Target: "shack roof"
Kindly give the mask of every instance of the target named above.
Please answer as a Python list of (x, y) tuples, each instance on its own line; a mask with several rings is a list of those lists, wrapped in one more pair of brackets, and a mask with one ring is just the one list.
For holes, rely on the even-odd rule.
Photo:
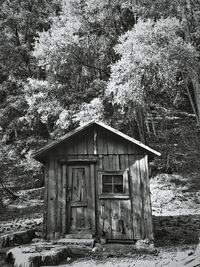
[(33, 158), (40, 161), (41, 157), (44, 157), (47, 152), (54, 148), (59, 144), (65, 141), (71, 137), (83, 131), (92, 126), (97, 125), (117, 135), (134, 144), (137, 145), (147, 151), (148, 154), (152, 154), (155, 156), (159, 156), (162, 154), (160, 153), (146, 145), (139, 141), (105, 124), (101, 122), (93, 121), (91, 121), (86, 124), (75, 129), (69, 132), (58, 139), (46, 145), (32, 154)]

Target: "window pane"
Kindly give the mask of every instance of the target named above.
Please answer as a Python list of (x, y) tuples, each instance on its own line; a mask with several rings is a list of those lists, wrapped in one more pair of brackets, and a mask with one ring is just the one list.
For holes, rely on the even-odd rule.
[(110, 183), (111, 185), (112, 181), (112, 175), (103, 175), (102, 178), (103, 185), (105, 183)]
[(112, 184), (103, 184), (103, 187), (102, 192), (105, 193), (112, 193)]
[(114, 184), (123, 184), (123, 176), (121, 175), (113, 175), (113, 177), (114, 181), (113, 179)]
[(114, 193), (123, 193), (123, 184), (114, 184)]

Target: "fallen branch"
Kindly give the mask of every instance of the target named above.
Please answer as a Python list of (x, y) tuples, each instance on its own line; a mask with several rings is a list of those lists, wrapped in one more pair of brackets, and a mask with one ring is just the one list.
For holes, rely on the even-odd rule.
[(8, 188), (2, 183), (0, 183), (0, 184), (5, 191), (11, 196), (13, 200), (15, 200), (19, 198), (19, 196), (15, 194), (12, 190)]

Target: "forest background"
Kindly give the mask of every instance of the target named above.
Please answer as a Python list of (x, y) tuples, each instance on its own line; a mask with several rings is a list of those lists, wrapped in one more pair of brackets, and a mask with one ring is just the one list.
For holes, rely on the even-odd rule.
[(31, 158), (31, 153), (47, 143), (91, 119), (100, 120), (125, 133), (147, 144), (163, 154), (154, 163), (153, 171), (169, 173), (199, 173), (200, 131), (200, 68), (200, 4), (199, 0), (80, 0), (1, 0), (0, 19), (0, 163), (0, 182), (2, 186), (17, 188), (21, 186), (29, 188), (42, 186), (43, 167)]

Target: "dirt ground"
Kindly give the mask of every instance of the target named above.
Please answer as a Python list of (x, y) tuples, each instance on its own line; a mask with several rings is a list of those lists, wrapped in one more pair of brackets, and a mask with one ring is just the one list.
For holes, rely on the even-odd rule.
[[(160, 267), (164, 266), (173, 267), (178, 267), (185, 266), (179, 262), (183, 262), (191, 257), (196, 249), (196, 245), (169, 246), (165, 247), (157, 247), (155, 253), (136, 252), (135, 250), (131, 252), (130, 245), (112, 244), (108, 244), (111, 248), (109, 253), (100, 252), (93, 251), (90, 256), (79, 258), (69, 258), (61, 264), (56, 266), (63, 267), (96, 267), (94, 266), (103, 267), (130, 267), (134, 266), (139, 267)], [(0, 251), (0, 267), (11, 267), (11, 265), (6, 264), (4, 260), (7, 249), (3, 251)], [(200, 267), (200, 261), (199, 264), (193, 266)], [(125, 253), (123, 256), (123, 251)]]
[[(153, 253), (141, 253), (133, 251), (132, 252), (128, 244), (122, 250), (122, 245), (112, 244), (112, 249), (108, 249), (109, 253), (94, 251), (89, 257), (81, 258), (69, 258), (58, 267), (70, 266), (77, 267), (91, 267), (95, 266), (102, 267), (112, 267), (116, 266), (123, 267), (133, 266), (140, 267), (166, 266), (173, 267), (179, 267), (180, 260), (189, 258), (193, 253), (199, 241), (200, 233), (200, 179), (194, 182), (189, 180), (182, 180), (182, 177), (176, 176), (169, 176), (164, 175), (151, 181), (151, 190), (155, 244), (156, 251)], [(42, 187), (41, 189), (21, 190), (19, 193), (22, 198), (12, 201), (5, 197), (4, 201), (5, 205), (5, 209), (0, 215), (0, 235), (12, 232), (17, 230), (30, 229), (37, 227), (39, 233), (42, 231), (43, 192), (43, 191)], [(5, 257), (7, 249), (0, 249), (0, 267), (8, 267), (9, 265), (5, 263)], [(200, 266), (200, 263), (195, 266)]]
[[(126, 256), (121, 255), (121, 252), (126, 249), (123, 248), (123, 245), (117, 244), (107, 245), (112, 247), (115, 252), (110, 254), (111, 255), (106, 254), (106, 256), (103, 254), (97, 256), (92, 254), (91, 257), (86, 258), (74, 259), (68, 258), (67, 262), (64, 263), (58, 266), (61, 267), (96, 267), (94, 266), (103, 267), (130, 267), (134, 266), (139, 267), (159, 267), (163, 266), (174, 267), (179, 267), (183, 266), (180, 262), (184, 261), (190, 257), (193, 253), (196, 247), (196, 246), (192, 245), (188, 246), (166, 247), (162, 248), (157, 248), (157, 252), (152, 254), (148, 253), (131, 252), (125, 255)], [(120, 252), (118, 256), (115, 255), (117, 254), (116, 250)], [(129, 247), (129, 245), (124, 245), (124, 246)], [(200, 266), (200, 261), (198, 265), (195, 266)]]

